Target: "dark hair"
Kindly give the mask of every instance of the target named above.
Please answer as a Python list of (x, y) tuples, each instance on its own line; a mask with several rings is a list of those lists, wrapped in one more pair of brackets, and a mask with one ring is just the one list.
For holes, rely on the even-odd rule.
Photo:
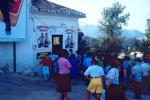
[(124, 56), (124, 60), (129, 60), (132, 59), (128, 56)]
[(147, 56), (143, 56), (143, 59), (145, 63), (146, 63), (150, 62), (150, 56), (146, 55)]
[(92, 64), (97, 64), (97, 60), (94, 58), (92, 58)]
[(69, 54), (67, 50), (63, 49), (59, 51), (59, 56), (62, 57), (67, 57)]
[(75, 58), (77, 56), (75, 54), (71, 54), (71, 58)]
[(133, 61), (138, 62), (139, 62), (139, 63), (143, 61), (139, 58), (137, 58)]

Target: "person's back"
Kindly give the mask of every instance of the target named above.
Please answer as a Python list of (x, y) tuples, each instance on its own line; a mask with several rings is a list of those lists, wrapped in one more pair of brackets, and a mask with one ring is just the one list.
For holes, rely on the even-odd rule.
[(124, 61), (122, 65), (122, 78), (121, 79), (126, 89), (130, 88), (129, 87), (129, 82), (131, 78), (131, 74), (132, 64), (130, 60), (130, 57), (126, 56), (124, 59)]
[(104, 74), (103, 68), (97, 65), (93, 65), (89, 67), (87, 71), (89, 73), (90, 77), (97, 77), (105, 75)]
[(86, 79), (90, 80), (90, 82), (87, 89), (87, 100), (90, 100), (90, 94), (92, 93), (96, 93), (96, 99), (99, 100), (100, 100), (100, 93), (102, 93), (103, 87), (103, 79), (104, 73), (103, 68), (95, 64), (97, 63), (95, 59), (93, 59), (92, 62), (93, 65), (88, 67), (84, 73), (84, 75), (86, 78)]
[(43, 59), (40, 63), (41, 64), (45, 66), (52, 67), (52, 61), (48, 58), (47, 57)]
[[(107, 77), (110, 81), (111, 78), (112, 82), (111, 84), (113, 84), (119, 85), (119, 70), (116, 68), (111, 68), (107, 75), (106, 74), (106, 79)], [(110, 83), (109, 82), (109, 84), (110, 84)]]
[(70, 73), (71, 64), (70, 64), (68, 60), (63, 57), (60, 57), (57, 62), (59, 67), (59, 74), (65, 74)]
[(44, 80), (47, 81), (50, 77), (50, 72), (52, 69), (53, 62), (46, 56), (46, 57), (42, 59), (42, 61), (38, 64), (42, 65), (42, 69), (44, 77)]
[(146, 63), (142, 63), (144, 64), (141, 64), (143, 71), (143, 76), (149, 76), (150, 70), (150, 64)]
[(143, 69), (142, 68), (140, 62), (138, 65), (137, 63), (134, 67), (133, 65), (132, 71), (132, 75), (134, 75), (134, 80), (138, 82), (141, 82), (142, 80)]
[(77, 84), (77, 80), (80, 76), (80, 71), (79, 62), (76, 56), (74, 55), (76, 54), (72, 54), (69, 60), (70, 64), (72, 65), (71, 72), (72, 83), (75, 84)]
[(144, 94), (148, 94), (149, 89), (148, 86), (149, 80), (150, 70), (150, 66), (149, 62), (150, 62), (147, 56), (143, 56), (143, 58), (144, 62), (141, 64), (143, 71), (143, 75), (142, 84), (143, 92)]
[(137, 98), (141, 99), (141, 92), (142, 78), (143, 70), (141, 64), (142, 60), (140, 58), (136, 58), (138, 59), (135, 59), (135, 66), (133, 66), (132, 71), (132, 77), (133, 81), (131, 85), (131, 87), (133, 90), (135, 94), (135, 98)]

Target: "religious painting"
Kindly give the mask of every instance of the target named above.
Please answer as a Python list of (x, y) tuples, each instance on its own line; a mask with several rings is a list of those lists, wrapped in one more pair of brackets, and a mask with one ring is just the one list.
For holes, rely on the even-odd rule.
[(66, 49), (70, 49), (74, 48), (75, 43), (73, 37), (74, 29), (70, 28), (66, 29), (65, 31), (67, 35), (67, 37), (65, 41), (65, 47)]
[(49, 28), (48, 26), (38, 26), (37, 29), (38, 29), (37, 34), (37, 47), (40, 48), (46, 48), (50, 47), (50, 38), (48, 37), (50, 37), (48, 32)]
[(70, 49), (74, 48), (74, 46), (75, 44), (73, 39), (73, 35), (68, 35), (66, 40), (65, 41), (65, 47), (66, 49)]

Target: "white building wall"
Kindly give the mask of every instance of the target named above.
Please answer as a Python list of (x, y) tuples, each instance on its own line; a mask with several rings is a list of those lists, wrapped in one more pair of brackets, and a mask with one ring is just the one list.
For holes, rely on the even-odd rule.
[[(30, 10), (31, 4), (31, 0), (23, 0), (26, 1), (23, 5), (23, 9), (26, 9), (27, 6), (27, 12), (23, 12), (27, 19), (24, 19), (25, 22), (23, 23), (27, 25), (27, 27), (23, 27), (26, 31), (26, 37), (25, 34), (23, 38), (21, 41), (17, 41), (16, 44), (16, 71), (19, 72), (30, 72), (33, 67), (37, 66), (38, 61), (37, 58), (37, 53), (40, 52), (51, 52), (52, 50), (52, 35), (63, 35), (63, 47), (65, 50), (65, 40), (67, 39), (68, 35), (73, 35), (73, 40), (75, 44), (73, 49), (74, 51), (77, 50), (77, 46), (78, 46), (77, 42), (78, 34), (78, 18), (52, 16), (48, 15), (43, 15), (31, 14)], [(1, 43), (0, 44), (0, 56), (1, 54), (0, 61), (0, 67), (1, 67), (7, 64), (10, 68), (11, 71), (13, 71), (14, 64), (13, 53), (13, 43), (5, 43), (6, 41)], [(45, 49), (46, 48), (42, 49), (37, 48), (37, 42), (38, 34), (37, 26), (48, 26), (49, 28), (48, 32), (50, 36), (49, 35), (50, 44), (49, 48)], [(70, 34), (71, 33), (67, 34), (66, 32), (67, 29), (71, 29), (74, 31)], [(27, 2), (27, 5), (24, 4)], [(19, 34), (22, 34), (20, 31)], [(55, 30), (54, 28), (55, 26)]]
[[(22, 40), (22, 42), (26, 40), (26, 24), (27, 26), (26, 21), (27, 23), (26, 18), (26, 14), (27, 10), (26, 12), (27, 4), (26, 6), (27, 1), (29, 2), (32, 0), (22, 0), (23, 2), (22, 6), (20, 6), (20, 8), (16, 14), (12, 13), (13, 17), (10, 17), (11, 21), (16, 20), (14, 25), (11, 22), (11, 32), (6, 32), (5, 29), (5, 24), (2, 20), (1, 18), (0, 25), (0, 34), (1, 32), (0, 37), (0, 56), (1, 54), (0, 61), (0, 67), (2, 67), (6, 65), (8, 65), (8, 66), (11, 72), (12, 70), (13, 72), (14, 62), (14, 58), (13, 43), (17, 42), (21, 42)], [(16, 19), (17, 17), (17, 21)]]
[[(75, 44), (73, 49), (76, 50), (77, 50), (77, 46), (78, 30), (78, 20), (77, 18), (63, 17), (44, 15), (31, 14), (30, 11), (30, 5), (30, 0), (28, 0), (27, 7), (29, 7), (29, 8), (27, 8), (27, 37), (25, 41), (20, 42), (16, 43), (16, 56), (17, 72), (26, 72), (31, 71), (32, 68), (36, 66), (37, 66), (38, 61), (37, 58), (37, 53), (42, 52), (51, 52), (52, 50), (52, 35), (56, 35), (59, 34), (63, 35), (63, 47), (65, 50), (65, 44), (64, 44), (66, 39), (68, 35), (65, 31), (67, 29), (72, 29), (75, 31), (71, 34), (73, 35), (73, 39)], [(38, 34), (37, 26), (43, 26), (41, 25), (50, 27), (49, 31), (48, 29), (50, 43), (50, 47), (46, 49), (47, 48), (41, 49), (37, 48), (37, 37), (39, 33)], [(53, 31), (53, 27), (56, 27), (55, 31), (54, 29)]]
[(27, 0), (27, 13), (26, 11), (27, 21), (26, 35), (26, 39), (25, 40), (21, 42), (17, 42), (16, 45), (16, 68), (17, 72), (25, 72), (25, 71), (27, 72), (31, 70), (31, 69), (34, 65), (33, 59), (34, 59), (32, 46), (34, 39), (33, 41), (34, 37), (32, 25), (32, 21), (30, 15), (31, 17), (30, 10), (31, 4), (31, 0)]
[(11, 43), (0, 43), (0, 57), (1, 55), (0, 60), (0, 67), (4, 67), (4, 66), (8, 65), (8, 69), (9, 67), (10, 71), (13, 71), (13, 44)]
[[(52, 38), (51, 36), (54, 35), (63, 35), (63, 47), (65, 50), (65, 40), (66, 40), (68, 35), (72, 35), (71, 34), (67, 34), (65, 31), (67, 30), (65, 29), (71, 29), (75, 31), (72, 33), (74, 42), (75, 42), (75, 45), (73, 49), (75, 52), (77, 49), (78, 44), (77, 46), (78, 30), (78, 20), (77, 18), (63, 17), (54, 16), (38, 15), (33, 15), (32, 18), (33, 16), (34, 25), (34, 29), (32, 30), (35, 30), (34, 34), (36, 35), (38, 34), (37, 30), (37, 26), (41, 26), (41, 25), (50, 27), (50, 30), (49, 28), (48, 32), (50, 35), (50, 41)], [(35, 37), (35, 43), (36, 45), (36, 41), (37, 41)], [(52, 47), (50, 47), (50, 50), (52, 50)], [(52, 28), (56, 27), (55, 28), (55, 29)], [(51, 44), (50, 46), (52, 46)]]

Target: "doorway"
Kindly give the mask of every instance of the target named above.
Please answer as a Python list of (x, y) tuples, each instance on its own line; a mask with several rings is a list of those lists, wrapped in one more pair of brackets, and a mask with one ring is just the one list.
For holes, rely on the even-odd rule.
[(60, 35), (52, 35), (52, 53), (56, 53), (56, 55), (61, 48), (62, 50), (62, 37), (64, 36)]

